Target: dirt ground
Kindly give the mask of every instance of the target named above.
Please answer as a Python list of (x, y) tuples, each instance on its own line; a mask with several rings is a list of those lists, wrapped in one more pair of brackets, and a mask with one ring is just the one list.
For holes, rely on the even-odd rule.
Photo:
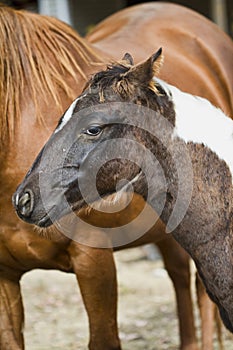
[[(153, 261), (145, 259), (145, 252), (141, 247), (116, 253), (115, 255), (118, 273), (119, 293), (119, 318), (120, 336), (122, 340), (123, 350), (171, 350), (178, 349), (179, 341), (173, 288), (160, 259)], [(88, 326), (86, 314), (74, 275), (62, 273), (57, 271), (48, 271), (36, 270), (25, 275), (22, 280), (22, 289), (26, 313), (25, 326), (25, 336), (26, 350), (87, 350), (88, 336)], [(225, 350), (233, 350), (233, 338), (227, 331), (223, 331), (224, 337)], [(198, 311), (195, 310), (196, 324), (199, 329)], [(215, 338), (214, 349), (219, 349)]]

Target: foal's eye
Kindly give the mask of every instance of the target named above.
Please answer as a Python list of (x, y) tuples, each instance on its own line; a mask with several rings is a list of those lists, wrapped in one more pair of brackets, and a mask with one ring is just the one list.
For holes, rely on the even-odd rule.
[(83, 132), (86, 134), (92, 136), (96, 136), (100, 134), (102, 130), (102, 127), (95, 125), (97, 126), (91, 126)]

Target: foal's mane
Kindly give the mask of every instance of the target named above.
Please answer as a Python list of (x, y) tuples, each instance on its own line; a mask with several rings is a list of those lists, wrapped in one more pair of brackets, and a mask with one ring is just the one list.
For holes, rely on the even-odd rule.
[[(86, 79), (86, 77), (82, 67), (86, 66), (97, 65), (101, 62), (100, 58), (74, 30), (64, 23), (54, 18), (40, 15), (24, 11), (18, 11), (0, 4), (0, 139), (4, 140), (6, 136), (13, 137), (15, 121), (19, 120), (21, 113), (22, 99), (25, 98), (34, 104), (39, 121), (43, 123), (43, 118), (39, 109), (39, 97), (46, 101), (48, 97), (52, 97), (57, 107), (61, 108), (61, 102), (59, 96), (59, 89), (63, 91), (72, 100), (76, 96), (66, 81), (65, 77), (69, 76), (73, 78), (79, 73)], [(27, 96), (23, 96), (26, 90)]]
[[(133, 102), (147, 105), (151, 105), (151, 100), (154, 101), (154, 96), (156, 95), (158, 100), (160, 96), (165, 94), (164, 90), (152, 79), (156, 72), (155, 68), (151, 73), (144, 77), (144, 72), (140, 72), (141, 68), (137, 69), (140, 73), (138, 74), (131, 70), (136, 67), (123, 60), (107, 66), (107, 69), (99, 72), (94, 75), (87, 85), (90, 89), (94, 88), (94, 91), (97, 87), (99, 90), (99, 98), (102, 103), (105, 99), (104, 94), (104, 90), (110, 87), (124, 100), (130, 99), (132, 103)], [(160, 66), (161, 62), (157, 65)]]

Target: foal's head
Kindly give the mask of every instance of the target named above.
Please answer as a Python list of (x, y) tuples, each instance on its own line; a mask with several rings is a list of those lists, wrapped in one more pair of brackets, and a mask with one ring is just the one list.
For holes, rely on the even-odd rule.
[(111, 66), (93, 76), (80, 96), (72, 104), (61, 119), (54, 133), (39, 155), (24, 181), (19, 187), (14, 199), (16, 208), (20, 217), (29, 222), (44, 227), (48, 226), (69, 212), (70, 208), (75, 211), (107, 195), (117, 192), (119, 198), (121, 193), (133, 190), (146, 198), (149, 192), (157, 196), (158, 201), (156, 209), (159, 211), (165, 196), (166, 188), (164, 173), (160, 165), (154, 157), (154, 149), (164, 157), (169, 157), (164, 145), (171, 135), (175, 120), (173, 105), (166, 92), (154, 79), (162, 63), (161, 49), (141, 64), (133, 65), (133, 60), (129, 53), (125, 55), (121, 62)]

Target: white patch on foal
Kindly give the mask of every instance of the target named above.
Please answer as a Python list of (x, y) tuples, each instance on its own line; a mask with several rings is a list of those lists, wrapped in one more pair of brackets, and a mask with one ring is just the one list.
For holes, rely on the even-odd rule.
[(63, 128), (71, 118), (73, 114), (73, 112), (77, 102), (78, 101), (87, 95), (85, 95), (85, 94), (75, 99), (66, 111), (63, 116), (61, 122), (55, 130), (54, 133), (56, 133), (63, 129)]
[(186, 142), (202, 143), (218, 155), (218, 157), (226, 162), (230, 169), (233, 178), (233, 121), (228, 117), (219, 109), (214, 106), (206, 99), (182, 92), (177, 88), (166, 83), (158, 79), (156, 79), (171, 99), (174, 104), (174, 107), (176, 115), (176, 124), (173, 136), (182, 138)]

